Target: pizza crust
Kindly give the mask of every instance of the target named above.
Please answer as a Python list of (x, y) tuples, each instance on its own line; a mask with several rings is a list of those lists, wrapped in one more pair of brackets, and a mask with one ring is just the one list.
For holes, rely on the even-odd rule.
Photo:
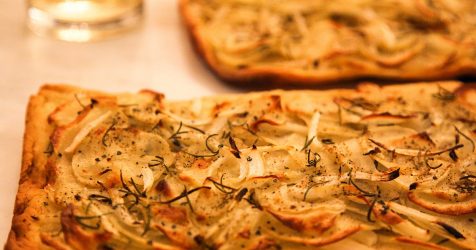
[(448, 61), (437, 67), (431, 68), (415, 68), (409, 69), (395, 68), (390, 65), (386, 66), (355, 64), (350, 60), (344, 64), (342, 62), (338, 70), (327, 70), (315, 71), (289, 67), (274, 66), (263, 63), (263, 65), (258, 66), (251, 63), (246, 67), (237, 67), (220, 60), (215, 54), (221, 48), (214, 48), (205, 32), (206, 29), (192, 9), (192, 4), (200, 5), (199, 1), (189, 0), (180, 0), (179, 7), (183, 22), (189, 35), (191, 43), (196, 52), (210, 70), (219, 78), (228, 82), (243, 85), (270, 84), (273, 86), (308, 86), (341, 82), (344, 81), (364, 79), (377, 79), (401, 81), (415, 81), (438, 80), (450, 79), (459, 76), (475, 76), (476, 68), (476, 61), (468, 53), (468, 57), (464, 60), (459, 60), (455, 62)]

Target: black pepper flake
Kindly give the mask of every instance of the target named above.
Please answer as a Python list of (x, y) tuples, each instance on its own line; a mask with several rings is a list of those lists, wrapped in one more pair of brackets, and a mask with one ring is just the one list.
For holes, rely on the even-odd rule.
[(74, 195), (75, 200), (80, 201), (81, 200), (81, 196), (79, 194), (75, 194), (77, 195)]
[(93, 108), (97, 103), (98, 105), (98, 101), (96, 99), (92, 98), (91, 97), (91, 102), (90, 107)]
[(33, 220), (37, 221), (40, 219), (36, 216), (32, 215), (31, 217)]
[(100, 161), (100, 158), (95, 158), (95, 161), (98, 162)]
[(249, 156), (245, 159), (248, 161), (252, 161), (252, 157), (250, 156)]
[(241, 201), (241, 199), (245, 196), (248, 191), (248, 189), (246, 188), (242, 188), (244, 189), (241, 189), (235, 197), (235, 200), (240, 201)]
[(116, 154), (117, 155), (121, 155), (123, 153), (121, 151), (117, 151)]
[(458, 157), (455, 151), (456, 150), (451, 150), (449, 154), (450, 158), (454, 161), (456, 162), (458, 159)]
[(316, 59), (312, 61), (312, 65), (315, 69), (316, 68), (318, 67), (320, 63), (319, 59)]
[(332, 139), (328, 138), (324, 138), (326, 139), (322, 139), (321, 142), (324, 144), (335, 144), (335, 143)]

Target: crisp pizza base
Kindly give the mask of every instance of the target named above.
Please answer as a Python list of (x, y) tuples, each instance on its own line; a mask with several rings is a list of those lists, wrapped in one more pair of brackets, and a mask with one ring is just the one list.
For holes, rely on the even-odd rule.
[(341, 1), (250, 1), (234, 0), (222, 1), (180, 0), (180, 9), (184, 22), (196, 51), (212, 71), (220, 78), (233, 83), (311, 85), (367, 78), (376, 78), (392, 80), (424, 80), (447, 79), (463, 75), (473, 75), (476, 70), (476, 49), (474, 16), (475, 4), (470, 1), (451, 2), (447, 1), (435, 1), (434, 5), (425, 1)]
[(380, 87), (370, 83), (362, 84), (355, 90), (303, 91), (276, 91), (199, 98), (187, 101), (167, 101), (162, 94), (147, 90), (134, 94), (108, 94), (62, 85), (45, 85), (36, 96), (31, 97), (27, 113), (22, 168), (11, 231), (5, 249), (313, 249), (318, 247), (324, 249), (474, 249), (476, 245), (475, 218), (476, 163), (474, 142), (476, 127), (476, 92), (471, 85), (463, 85), (458, 82), (438, 82)]

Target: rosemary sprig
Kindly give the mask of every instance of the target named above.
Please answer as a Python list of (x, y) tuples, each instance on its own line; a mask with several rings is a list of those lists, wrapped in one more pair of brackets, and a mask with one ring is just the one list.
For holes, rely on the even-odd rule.
[(106, 141), (109, 137), (109, 133), (112, 128), (116, 125), (116, 121), (114, 119), (112, 123), (105, 132), (101, 140), (103, 145), (103, 146), (107, 147), (111, 144), (107, 145)]
[(92, 194), (88, 196), (88, 199), (91, 200), (95, 200), (99, 202), (106, 203), (104, 204), (112, 205), (112, 199), (106, 196), (101, 195), (97, 194)]
[(372, 211), (376, 203), (380, 196), (380, 189), (378, 185), (377, 187), (377, 193), (374, 198), (372, 202), (369, 207), (367, 214), (367, 220), (370, 222), (374, 222), (376, 221), (372, 220), (371, 215), (372, 215)]
[(313, 154), (313, 158), (311, 160), (311, 150), (306, 150), (307, 154), (307, 167), (316, 167), (317, 163), (320, 162), (321, 158), (320, 154), (316, 152), (312, 153)]
[(315, 138), (315, 136), (314, 136), (310, 139), (308, 141), (308, 137), (306, 136), (304, 145), (303, 146), (300, 151), (303, 151), (307, 149)]
[(218, 136), (218, 134), (212, 134), (208, 136), (205, 141), (205, 145), (208, 150), (213, 154), (215, 155), (219, 153), (220, 149), (224, 146), (221, 144), (219, 145), (217, 150), (213, 150), (210, 145), (209, 142), (209, 140), (215, 136)]
[[(74, 217), (73, 217), (76, 221), (77, 223), (86, 228), (96, 230), (100, 228), (100, 224), (101, 220), (100, 219), (102, 216), (111, 214), (111, 212), (103, 214), (99, 215), (83, 216), (74, 215)], [(89, 223), (85, 223), (82, 221), (89, 221), (92, 220), (97, 220), (95, 224), (96, 225), (87, 224)]]
[(188, 125), (183, 125), (186, 127), (194, 130), (202, 134), (206, 134), (204, 133), (206, 132), (196, 127)]
[(175, 140), (180, 139), (180, 134), (188, 133), (188, 131), (181, 131), (182, 127), (183, 127), (183, 123), (181, 121), (177, 129), (169, 138), (170, 139), (171, 139)]
[(186, 188), (183, 190), (181, 194), (176, 197), (166, 201), (159, 201), (156, 203), (165, 204), (169, 204), (181, 199), (201, 189), (211, 189), (211, 187), (205, 186), (202, 186), (195, 188), (188, 191), (187, 190)]
[(471, 145), (472, 145), (472, 149), (471, 152), (475, 152), (474, 151), (476, 147), (475, 142), (468, 136), (461, 131), (455, 126), (454, 127), (458, 134), (459, 134), (469, 141), (470, 141)]
[(208, 157), (212, 157), (217, 156), (220, 150), (223, 146), (222, 144), (218, 145), (218, 149), (217, 150), (213, 150), (210, 145), (209, 142), (209, 140), (213, 137), (219, 135), (217, 134), (212, 134), (207, 137), (205, 141), (205, 145), (207, 149), (207, 150), (211, 152), (211, 154), (199, 154), (191, 153), (186, 151), (182, 151), (187, 154), (198, 158), (203, 157), (203, 158)]
[(222, 175), (220, 179), (220, 182), (218, 182), (212, 179), (211, 177), (208, 177), (205, 179), (211, 181), (218, 190), (226, 194), (231, 194), (235, 192), (236, 190), (236, 189), (229, 186), (223, 184), (223, 179), (224, 175)]
[(152, 217), (150, 209), (150, 206), (145, 206), (145, 212), (143, 212), (143, 214), (144, 228), (142, 233), (141, 236), (144, 236), (150, 229), (151, 219)]
[(303, 201), (306, 201), (308, 193), (309, 193), (311, 189), (317, 186), (317, 184), (313, 183), (315, 184), (309, 185), (309, 186), (304, 193), (303, 197)]
[(352, 176), (352, 170), (351, 168), (348, 174), (349, 178), (348, 182), (354, 186), (357, 190), (364, 194), (364, 196), (368, 196), (373, 197), (377, 195), (373, 193), (371, 193), (369, 192), (364, 190), (361, 188), (353, 181)]
[(86, 107), (84, 104), (83, 105), (79, 99), (78, 94), (79, 93), (75, 93), (74, 96), (74, 97), (78, 103), (83, 109), (83, 111)]
[(156, 155), (155, 158), (157, 159), (152, 159), (148, 164), (149, 167), (153, 167), (161, 165), (163, 165), (167, 173), (171, 172), (170, 171), (170, 167), (165, 164), (165, 159), (163, 157)]
[[(133, 196), (135, 198), (134, 202), (127, 208), (129, 209), (138, 204), (141, 198), (141, 197), (145, 197), (145, 193), (146, 192), (142, 193), (137, 189), (139, 188), (133, 187), (139, 192), (136, 192), (132, 191), (130, 187), (126, 183), (123, 178), (122, 169), (120, 172), (120, 177), (121, 183), (124, 189), (120, 189), (119, 191), (125, 193), (123, 197), (124, 198), (129, 196)], [(132, 177), (131, 180), (133, 181)], [(135, 185), (135, 182), (134, 183)]]
[(184, 184), (184, 189), (183, 193), (184, 193), (186, 199), (186, 203), (187, 203), (192, 213), (194, 213), (194, 210), (189, 197), (189, 192), (188, 194), (187, 189), (185, 185)]

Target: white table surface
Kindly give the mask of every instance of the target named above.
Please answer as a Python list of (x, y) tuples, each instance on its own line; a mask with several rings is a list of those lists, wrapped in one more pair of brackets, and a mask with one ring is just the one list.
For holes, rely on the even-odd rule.
[(25, 27), (25, 3), (21, 0), (0, 0), (0, 172), (0, 248), (2, 248), (10, 229), (15, 196), (18, 186), (22, 141), (24, 126), (24, 116), (29, 96), (36, 93), (42, 83), (70, 83), (81, 87), (115, 92), (128, 91), (135, 92), (143, 88), (149, 88), (162, 92), (170, 99), (181, 99), (213, 94), (240, 91), (215, 79), (207, 70), (194, 54), (180, 20), (176, 0), (146, 0), (145, 22), (136, 30), (105, 41), (81, 44), (64, 42), (35, 36)]

